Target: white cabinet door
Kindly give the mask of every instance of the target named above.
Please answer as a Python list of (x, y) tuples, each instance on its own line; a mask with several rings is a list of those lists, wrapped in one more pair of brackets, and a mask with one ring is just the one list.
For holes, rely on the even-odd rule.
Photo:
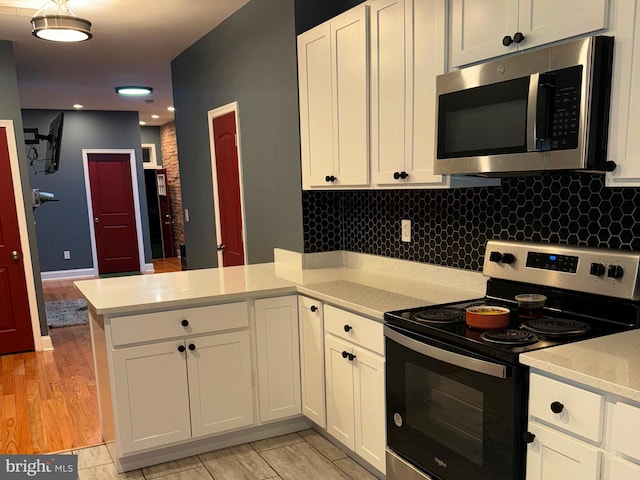
[(413, 24), (420, 27), (411, 30), (413, 38), (408, 44), (407, 53), (408, 62), (413, 58), (413, 73), (407, 77), (407, 113), (412, 122), (408, 123), (407, 133), (408, 155), (405, 169), (409, 174), (408, 180), (413, 184), (429, 185), (442, 188), (446, 178), (441, 175), (434, 175), (433, 170), (435, 158), (436, 114), (436, 76), (445, 72), (446, 41), (445, 18), (446, 0), (413, 0)]
[(608, 457), (607, 460), (607, 464), (604, 469), (603, 480), (636, 480), (640, 479), (640, 466), (636, 465), (624, 460), (618, 458)]
[(504, 35), (513, 36), (518, 29), (518, 0), (451, 0), (451, 19), (450, 48), (451, 68), (472, 63), (516, 51), (516, 44), (505, 47), (502, 42)]
[(300, 369), (297, 295), (282, 297), (255, 300), (256, 332), (258, 375), (258, 390), (260, 421), (265, 422), (301, 414)]
[(369, 50), (368, 37), (369, 33), (368, 6), (364, 5), (331, 20), (331, 55), (333, 63), (332, 82), (334, 104), (333, 115), (333, 136), (335, 144), (334, 172), (337, 179), (330, 185), (341, 186), (367, 185), (369, 181)]
[(302, 176), (304, 189), (327, 185), (325, 177), (334, 174), (333, 111), (332, 81), (331, 34), (329, 23), (325, 23), (309, 31), (302, 34), (298, 37), (298, 58), (301, 148)]
[(354, 346), (354, 398), (355, 420), (355, 452), (379, 470), (385, 474), (386, 419), (385, 403), (384, 358)]
[[(432, 174), (435, 151), (435, 76), (445, 72), (445, 2), (441, 0), (378, 0), (371, 4), (371, 150), (372, 182), (379, 185), (433, 185), (441, 188), (444, 184), (444, 176)], [(402, 171), (408, 176), (402, 178)]]
[[(451, 66), (455, 67), (514, 52), (518, 49), (530, 48), (605, 29), (608, 25), (609, 0), (564, 0), (560, 2), (553, 0), (485, 0), (481, 2), (472, 0), (452, 0), (451, 9)], [(508, 36), (513, 37), (516, 32), (522, 33), (525, 39), (518, 44), (512, 43), (507, 46), (503, 46), (503, 37)]]
[[(405, 134), (408, 120), (405, 109), (407, 103), (406, 78), (411, 72), (406, 63), (406, 43), (410, 33), (407, 28), (411, 26), (411, 18), (407, 19), (405, 13), (405, 0), (376, 0), (370, 6), (371, 24), (370, 44), (371, 48), (371, 146), (372, 183), (381, 184), (391, 184), (398, 183), (400, 179), (394, 179), (394, 173), (398, 174), (405, 169), (405, 160), (407, 156)], [(404, 22), (409, 21), (408, 25)]]
[(342, 341), (332, 336), (325, 336), (325, 364), (326, 382), (327, 432), (350, 449), (355, 450), (354, 430), (355, 426), (353, 391), (354, 387), (353, 366), (347, 355), (354, 353), (351, 344)]
[(609, 4), (608, 0), (564, 0), (560, 1), (554, 0), (519, 0), (519, 29), (525, 36), (525, 40), (521, 43), (519, 48), (528, 48), (554, 42), (560, 40), (607, 28), (608, 10)]
[(253, 393), (251, 371), (251, 356), (248, 330), (187, 339), (187, 363), (193, 437), (214, 434), (254, 424)]
[(322, 302), (301, 296), (298, 297), (299, 305), (300, 357), (301, 375), (302, 413), (308, 418), (321, 427), (326, 428), (324, 356), (324, 342), (323, 309)]
[(180, 346), (184, 350), (184, 342), (177, 340), (114, 350), (112, 354), (113, 368), (113, 401), (116, 412), (115, 417), (122, 455), (166, 445), (185, 440), (191, 437), (187, 375), (185, 360), (186, 353), (177, 351)]
[(528, 430), (535, 435), (534, 441), (527, 446), (527, 455), (526, 476), (527, 480), (564, 480), (569, 479), (592, 480), (599, 480), (600, 476), (601, 451), (586, 444), (535, 423), (529, 422)]

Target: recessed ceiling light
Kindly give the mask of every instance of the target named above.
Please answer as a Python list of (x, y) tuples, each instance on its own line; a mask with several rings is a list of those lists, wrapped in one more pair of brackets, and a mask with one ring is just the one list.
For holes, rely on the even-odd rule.
[(73, 107), (75, 109), (80, 109), (84, 108), (84, 106), (80, 104), (74, 104)]
[(151, 115), (152, 120), (153, 119), (157, 119), (161, 117), (160, 116), (156, 114), (155, 114)]
[(148, 95), (153, 92), (153, 88), (144, 86), (121, 86), (115, 88), (116, 93), (121, 95), (132, 96), (139, 96)]
[(171, 106), (167, 107), (167, 110), (171, 112), (174, 112), (175, 111), (175, 107)]
[(142, 125), (146, 125), (146, 122), (144, 121), (139, 121), (139, 125), (144, 126)]
[[(31, 18), (32, 30), (32, 34), (38, 38), (51, 41), (62, 42), (78, 42), (87, 40), (92, 38), (91, 30), (91, 22), (85, 19), (77, 17), (67, 5), (67, 0), (47, 0), (44, 6)], [(47, 10), (52, 4), (57, 7), (56, 11), (48, 14)]]

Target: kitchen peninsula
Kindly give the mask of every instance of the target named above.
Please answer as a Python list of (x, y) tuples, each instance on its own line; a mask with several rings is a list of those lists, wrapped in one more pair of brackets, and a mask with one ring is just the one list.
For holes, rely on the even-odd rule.
[[(384, 473), (384, 360), (382, 320), (386, 311), (477, 297), (484, 292), (486, 280), (480, 273), (350, 252), (333, 252), (303, 255), (276, 249), (274, 263), (81, 281), (75, 284), (88, 302), (100, 406), (101, 429), (119, 471), (126, 471), (206, 451), (308, 428), (311, 418), (321, 432), (341, 443), (359, 461), (380, 476)], [(351, 384), (349, 392), (337, 392), (325, 398), (325, 391), (344, 387), (344, 370), (335, 373), (330, 365), (331, 342), (339, 342), (360, 355), (358, 363), (373, 373), (371, 385)], [(330, 397), (350, 398), (349, 412), (336, 412), (344, 405), (332, 404)], [(375, 396), (359, 409), (359, 389), (376, 392)]]

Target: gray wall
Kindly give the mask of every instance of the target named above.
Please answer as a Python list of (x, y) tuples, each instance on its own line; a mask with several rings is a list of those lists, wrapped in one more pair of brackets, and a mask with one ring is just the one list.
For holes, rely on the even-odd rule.
[(0, 41), (0, 119), (13, 119), (22, 181), (23, 196), (25, 200), (24, 208), (27, 221), (27, 232), (29, 239), (39, 314), (41, 321), (41, 334), (46, 335), (48, 330), (44, 313), (43, 293), (40, 278), (39, 258), (34, 221), (30, 200), (30, 191), (28, 169), (25, 152), (20, 146), (24, 144), (23, 127), (20, 108), (16, 73), (14, 59), (12, 42)]
[(154, 144), (156, 152), (156, 158), (158, 166), (162, 166), (163, 164), (161, 145), (160, 128), (161, 127), (155, 126), (148, 127), (143, 125), (140, 129), (141, 144)]
[(247, 255), (249, 263), (272, 262), (274, 246), (299, 251), (303, 250), (297, 67), (294, 10), (294, 0), (251, 1), (220, 25), (178, 56), (172, 63), (172, 71), (177, 139), (180, 161), (183, 207), (189, 209), (190, 221), (185, 223), (185, 239), (189, 268), (217, 267), (215, 228), (207, 115), (208, 111), (235, 101), (239, 102), (239, 125), (241, 136), (242, 172), (246, 219)]
[(304, 32), (330, 19), (359, 4), (364, 2), (364, 0), (295, 0), (295, 13), (296, 35)]
[[(34, 162), (29, 174), (31, 187), (56, 194), (57, 202), (47, 202), (34, 211), (36, 223), (38, 248), (40, 255), (40, 268), (43, 272), (65, 270), (93, 268), (91, 244), (82, 155), (82, 149), (134, 149), (137, 162), (137, 170), (145, 259), (147, 263), (151, 262), (151, 254), (142, 162), (139, 121), (137, 112), (65, 111), (59, 172), (49, 175), (34, 172), (43, 169), (43, 164)], [(50, 123), (59, 112), (48, 110), (23, 110), (23, 121), (26, 128), (38, 128), (41, 134), (47, 134)], [(46, 142), (41, 142), (37, 147), (40, 158), (44, 158)], [(65, 260), (62, 253), (66, 250), (71, 251), (71, 260)]]

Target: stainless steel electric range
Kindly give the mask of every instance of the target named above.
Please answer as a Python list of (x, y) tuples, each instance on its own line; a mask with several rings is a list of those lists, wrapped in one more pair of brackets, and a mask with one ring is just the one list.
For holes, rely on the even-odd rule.
[[(525, 478), (526, 431), (528, 388), (528, 367), (520, 364), (518, 358), (521, 353), (640, 327), (639, 253), (603, 249), (509, 241), (492, 240), (487, 243), (482, 273), (489, 277), (485, 297), (465, 301), (385, 313), (387, 432), (387, 480), (421, 480), (428, 478), (443, 480), (517, 480)], [(465, 324), (466, 308), (477, 305), (508, 307), (511, 313), (508, 327), (481, 331)], [(547, 298), (541, 319), (524, 319), (519, 314), (515, 296), (524, 293), (544, 294)]]

